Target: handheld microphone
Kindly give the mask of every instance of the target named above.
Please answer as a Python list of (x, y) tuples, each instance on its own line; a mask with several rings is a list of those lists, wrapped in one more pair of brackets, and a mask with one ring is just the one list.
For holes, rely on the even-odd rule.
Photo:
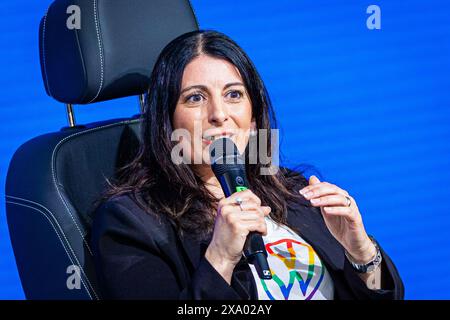
[[(209, 149), (210, 153), (211, 165), (212, 170), (219, 181), (226, 197), (228, 197), (233, 193), (242, 191), (247, 189), (249, 185), (246, 177), (245, 166), (245, 159), (239, 153), (236, 146), (230, 138), (221, 138), (216, 140), (211, 144)], [(261, 234), (257, 232), (250, 232), (247, 237), (244, 247), (244, 255), (249, 263), (253, 264), (258, 274), (261, 279), (270, 279), (272, 278), (267, 259), (267, 254)]]

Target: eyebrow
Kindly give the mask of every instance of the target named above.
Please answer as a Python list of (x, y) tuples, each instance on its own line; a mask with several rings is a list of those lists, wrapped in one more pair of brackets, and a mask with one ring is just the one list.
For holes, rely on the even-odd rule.
[[(200, 89), (206, 91), (207, 91), (207, 87), (203, 85), (194, 85), (185, 88), (181, 90), (180, 94), (181, 94), (189, 90), (194, 89)], [(229, 87), (237, 85), (243, 86), (245, 85), (241, 82), (231, 82), (233, 83), (229, 83), (224, 86), (224, 89), (226, 89)]]

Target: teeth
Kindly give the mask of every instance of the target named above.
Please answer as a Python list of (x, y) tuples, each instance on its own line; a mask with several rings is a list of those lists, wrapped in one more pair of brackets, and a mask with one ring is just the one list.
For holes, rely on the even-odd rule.
[(216, 139), (222, 138), (225, 137), (229, 138), (232, 136), (229, 134), (225, 134), (227, 135), (222, 135), (210, 136), (206, 137), (207, 140), (214, 141)]

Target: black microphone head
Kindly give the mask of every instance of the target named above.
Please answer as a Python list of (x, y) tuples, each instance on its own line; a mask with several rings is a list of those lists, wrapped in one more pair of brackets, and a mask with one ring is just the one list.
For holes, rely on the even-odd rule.
[(225, 138), (220, 138), (213, 141), (209, 148), (211, 164), (220, 163), (222, 164), (226, 162), (227, 159), (231, 160), (235, 157), (239, 155), (238, 149), (237, 148), (233, 141), (229, 138), (223, 137)]
[(211, 164), (213, 172), (217, 175), (218, 171), (228, 170), (231, 168), (240, 168), (244, 167), (244, 158), (240, 154), (236, 146), (232, 140), (225, 137), (217, 139), (211, 144), (209, 148)]

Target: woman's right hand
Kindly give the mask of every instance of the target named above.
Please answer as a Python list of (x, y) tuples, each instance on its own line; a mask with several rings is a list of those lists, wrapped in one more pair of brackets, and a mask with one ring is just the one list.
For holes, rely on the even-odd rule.
[[(234, 268), (241, 258), (244, 245), (248, 234), (253, 231), (259, 232), (263, 235), (267, 235), (267, 227), (264, 219), (271, 211), (270, 207), (265, 206), (261, 206), (261, 201), (252, 191), (248, 190), (237, 192), (226, 198), (221, 199), (218, 205), (213, 236), (205, 254), (206, 258), (211, 264), (224, 278), (230, 285), (231, 277)], [(236, 198), (242, 198), (241, 206), (237, 205)]]

